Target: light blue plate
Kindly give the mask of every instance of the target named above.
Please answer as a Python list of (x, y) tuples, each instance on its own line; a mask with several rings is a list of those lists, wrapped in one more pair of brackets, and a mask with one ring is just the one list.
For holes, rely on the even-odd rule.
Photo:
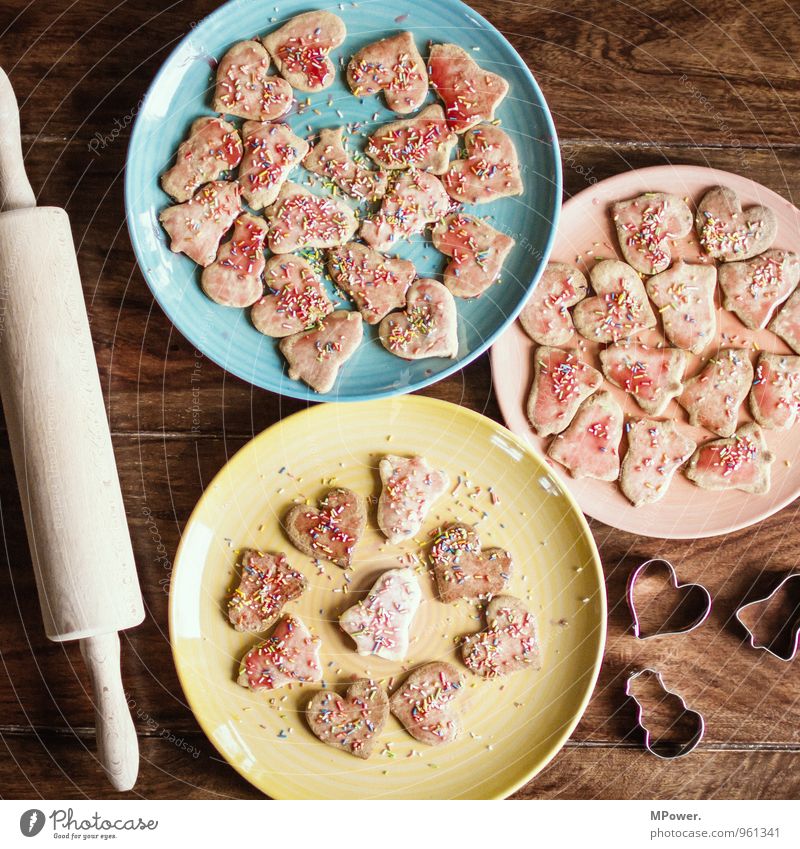
[[(414, 391), (452, 374), (486, 350), (518, 313), (544, 268), (555, 234), (561, 196), (560, 158), (554, 126), (542, 93), (522, 59), (495, 27), (458, 0), (409, 0), (330, 4), (324, 7), (343, 17), (349, 35), (332, 57), (345, 63), (359, 47), (397, 31), (410, 30), (424, 56), (429, 41), (455, 43), (472, 52), (478, 64), (507, 78), (511, 89), (496, 114), (516, 145), (525, 184), (524, 195), (479, 206), (473, 210), (518, 241), (504, 267), (502, 279), (476, 301), (459, 301), (459, 359), (435, 359), (407, 362), (388, 353), (379, 343), (375, 327), (366, 327), (365, 342), (343, 368), (334, 389), (323, 397), (287, 377), (276, 342), (254, 330), (247, 311), (217, 306), (200, 289), (198, 267), (185, 256), (171, 253), (157, 216), (170, 201), (160, 188), (159, 175), (166, 169), (194, 119), (210, 112), (215, 63), (235, 42), (265, 34), (295, 15), (314, 7), (306, 0), (287, 0), (276, 5), (264, 0), (232, 0), (198, 23), (171, 54), (149, 88), (136, 121), (128, 151), (125, 182), (126, 216), (137, 260), (157, 301), (178, 330), (202, 353), (233, 374), (257, 386), (292, 397), (311, 400), (359, 401)], [(311, 106), (301, 113), (293, 112), (287, 121), (300, 136), (344, 123), (365, 122), (364, 130), (396, 118), (377, 96), (360, 100), (352, 96), (341, 72), (331, 88), (311, 96)], [(413, 261), (420, 275), (440, 278), (446, 259), (421, 237), (400, 246), (396, 254)], [(299, 167), (291, 179), (302, 182), (314, 179)], [(356, 136), (350, 142), (356, 146), (364, 140)]]

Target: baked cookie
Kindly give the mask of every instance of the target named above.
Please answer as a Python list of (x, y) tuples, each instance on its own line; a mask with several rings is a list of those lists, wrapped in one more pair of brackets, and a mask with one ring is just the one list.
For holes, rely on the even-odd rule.
[(300, 551), (315, 559), (327, 560), (342, 568), (351, 567), (354, 549), (363, 535), (366, 526), (367, 506), (365, 499), (354, 491), (344, 488), (335, 488), (330, 490), (319, 500), (317, 508), (306, 504), (297, 504), (289, 510), (284, 520), (284, 527), (291, 542)]
[(620, 469), (619, 448), (623, 426), (623, 414), (620, 406), (609, 392), (601, 390), (583, 401), (569, 426), (554, 438), (548, 450), (548, 456), (567, 468), (574, 478), (588, 477), (606, 481), (615, 481), (619, 476)]
[(697, 486), (707, 490), (718, 491), (734, 489), (753, 494), (762, 494), (768, 492), (770, 485), (770, 468), (775, 458), (767, 448), (761, 428), (756, 423), (746, 423), (732, 437), (712, 440), (700, 446), (691, 458), (686, 474)]
[(678, 196), (666, 193), (648, 192), (637, 197), (612, 204), (611, 211), (623, 257), (627, 263), (637, 271), (648, 275), (657, 274), (666, 270), (671, 264), (670, 239), (683, 238), (691, 232), (694, 221), (692, 213), (687, 203)]
[(515, 243), (514, 239), (499, 231), (482, 219), (461, 213), (452, 213), (433, 226), (432, 235), (433, 244), (441, 252), (452, 259), (444, 269), (444, 283), (455, 297), (477, 298), (498, 279), (504, 262)]
[(217, 69), (215, 90), (212, 106), (213, 111), (255, 121), (274, 121), (286, 115), (291, 108), (293, 95), (291, 86), (284, 78), (269, 75), (271, 60), (266, 50), (258, 41), (249, 40), (240, 42), (229, 49), (220, 62)]
[(357, 242), (349, 242), (344, 245), (329, 249), (327, 256), (327, 270), (334, 283), (351, 298), (367, 323), (371, 325), (379, 323), (391, 311), (405, 306), (407, 292), (416, 275), (414, 265), (406, 260), (388, 257), (369, 247)]
[(461, 133), (484, 121), (494, 121), (496, 108), (506, 95), (509, 87), (504, 78), (480, 67), (465, 50), (455, 44), (434, 44), (429, 51), (428, 74), (432, 88), (443, 102), (448, 122), (457, 133)]
[(316, 274), (310, 263), (300, 256), (282, 254), (273, 256), (265, 263), (264, 278), (269, 293), (260, 298), (252, 307), (251, 320), (258, 331), (273, 338), (282, 338), (296, 334), (318, 324), (335, 309), (326, 292), (323, 282)]
[(236, 219), (231, 240), (221, 245), (215, 261), (204, 269), (201, 275), (201, 286), (205, 294), (216, 303), (224, 306), (244, 308), (255, 303), (263, 293), (262, 273), (265, 266), (264, 250), (267, 228), (264, 220), (245, 212)]
[(217, 180), (239, 164), (242, 158), (243, 150), (241, 139), (235, 126), (217, 117), (202, 117), (192, 123), (187, 139), (180, 144), (177, 152), (175, 164), (161, 176), (162, 189), (175, 200), (181, 203), (189, 200), (200, 186)]
[(447, 170), (452, 149), (457, 143), (457, 136), (448, 126), (442, 108), (437, 105), (430, 105), (413, 118), (399, 120), (379, 127), (368, 139), (365, 152), (378, 166), (387, 170), (401, 170), (413, 168), (441, 175)]
[(341, 628), (355, 641), (357, 653), (362, 656), (373, 655), (398, 662), (404, 660), (408, 652), (411, 625), (421, 602), (421, 592), (416, 574), (411, 568), (386, 570), (377, 580), (365, 598), (341, 614), (339, 621)]
[(714, 300), (717, 278), (717, 268), (712, 264), (690, 264), (678, 258), (669, 269), (648, 279), (645, 284), (647, 294), (659, 310), (666, 338), (673, 346), (700, 355), (715, 337), (717, 328), (716, 309)]
[(712, 358), (698, 375), (686, 381), (684, 392), (678, 399), (679, 404), (688, 412), (690, 424), (697, 427), (703, 427), (723, 437), (731, 437), (737, 429), (739, 407), (751, 389), (754, 371), (746, 350), (728, 348), (721, 350)]
[(674, 422), (651, 419), (640, 419), (629, 422), (626, 427), (628, 446), (621, 468), (619, 481), (621, 490), (635, 508), (658, 501), (663, 497), (669, 487), (675, 472), (689, 459), (696, 447), (694, 440), (680, 433)]
[(729, 188), (719, 186), (711, 189), (701, 199), (696, 213), (695, 224), (701, 245), (707, 254), (720, 261), (744, 260), (756, 256), (771, 247), (777, 235), (777, 220), (773, 211), (763, 206), (753, 206), (744, 211), (736, 191)]
[(439, 597), (442, 602), (449, 603), (463, 598), (474, 599), (490, 597), (501, 593), (509, 582), (513, 568), (511, 553), (499, 548), (481, 549), (479, 537), (474, 527), (459, 523), (449, 525), (439, 530), (433, 540), (429, 555)]
[(486, 629), (465, 639), (462, 649), (464, 663), (474, 674), (487, 678), (494, 678), (525, 669), (541, 669), (541, 664), (535, 617), (519, 599), (506, 595), (494, 596), (487, 606), (485, 611)]
[(189, 201), (166, 208), (159, 215), (159, 220), (170, 237), (170, 251), (181, 252), (203, 267), (211, 265), (216, 258), (220, 242), (242, 211), (240, 184), (236, 182), (214, 181), (200, 188)]
[(433, 504), (448, 488), (450, 480), (446, 472), (432, 468), (425, 458), (420, 456), (405, 457), (394, 455), (387, 455), (379, 461), (379, 470), (382, 486), (377, 509), (377, 524), (390, 544), (395, 545), (415, 536), (420, 530)]
[(411, 360), (433, 357), (454, 358), (458, 357), (457, 312), (453, 296), (443, 284), (431, 279), (420, 278), (408, 290), (405, 310), (388, 314), (379, 324), (379, 337), (382, 345), (391, 353), (404, 359)]
[(768, 329), (785, 341), (794, 352), (800, 354), (800, 291), (796, 291), (781, 308), (777, 314), (768, 325)]
[(322, 680), (323, 674), (319, 655), (321, 640), (313, 635), (298, 616), (285, 616), (278, 622), (272, 634), (263, 642), (246, 653), (241, 662), (238, 679), (239, 684), (256, 692), (276, 689), (291, 683), (317, 682)]
[(332, 313), (311, 329), (281, 339), (279, 346), (289, 366), (288, 375), (290, 379), (303, 381), (317, 393), (326, 394), (333, 388), (340, 369), (359, 347), (363, 336), (363, 323), (359, 313), (347, 310), (340, 310)]
[(416, 111), (422, 104), (428, 95), (428, 79), (426, 65), (418, 51), (412, 33), (405, 31), (370, 44), (355, 53), (347, 66), (347, 81), (354, 96), (361, 97), (383, 91), (387, 107), (397, 113), (404, 114)]
[(766, 328), (776, 309), (793, 293), (800, 281), (800, 257), (793, 252), (771, 249), (749, 260), (725, 263), (719, 267), (719, 281), (724, 308), (735, 313), (745, 326), (753, 330)]
[(432, 662), (416, 668), (390, 698), (390, 710), (415, 740), (431, 745), (439, 745), (451, 742), (459, 735), (460, 721), (456, 704), (463, 688), (462, 674), (452, 665), (444, 662)]
[(604, 260), (597, 263), (590, 271), (590, 280), (596, 296), (586, 298), (576, 305), (573, 311), (573, 322), (579, 333), (590, 341), (605, 343), (622, 341), (642, 331), (656, 326), (657, 320), (650, 306), (642, 280), (633, 268), (627, 264), (616, 260)]
[(761, 352), (756, 365), (753, 384), (749, 396), (749, 404), (752, 415), (758, 424), (767, 429), (790, 429), (800, 417), (800, 356), (794, 356)]
[(520, 172), (516, 150), (510, 138), (500, 127), (488, 124), (482, 124), (466, 132), (464, 136), (465, 151), (464, 156), (453, 161), (442, 178), (443, 185), (450, 196), (459, 203), (474, 204), (484, 204), (501, 198), (523, 194), (524, 187)]
[(239, 179), (242, 185), (244, 199), (252, 209), (259, 210), (271, 206), (275, 201), (288, 177), (305, 156), (309, 147), (307, 142), (294, 134), (288, 124), (280, 123), (263, 123), (255, 121), (246, 121), (242, 128), (244, 140), (244, 154), (239, 172)]
[(228, 602), (228, 617), (235, 630), (243, 632), (255, 632), (267, 630), (277, 619), (287, 603), (301, 596), (307, 584), (303, 575), (291, 567), (285, 554), (263, 554), (258, 551), (247, 549), (241, 553), (241, 581)]
[(311, 699), (306, 708), (306, 716), (311, 732), (324, 743), (363, 759), (369, 758), (389, 716), (389, 699), (382, 687), (367, 679), (360, 679), (350, 685), (343, 696), (329, 690), (321, 690)]
[(284, 254), (307, 248), (328, 248), (346, 243), (352, 238), (358, 228), (358, 220), (352, 209), (344, 203), (331, 197), (321, 197), (292, 182), (286, 182), (282, 187), (275, 202), (265, 213), (269, 225), (268, 246), (273, 253)]
[(534, 378), (527, 405), (527, 416), (536, 433), (542, 437), (561, 432), (569, 425), (582, 401), (601, 387), (604, 378), (600, 372), (579, 359), (576, 352), (543, 346), (534, 351)]
[(603, 373), (609, 382), (629, 392), (644, 411), (650, 415), (661, 415), (671, 400), (683, 391), (682, 379), (687, 365), (687, 356), (683, 350), (675, 348), (656, 348), (633, 342), (615, 343), (599, 353)]
[(574, 326), (569, 309), (585, 297), (588, 290), (588, 284), (584, 275), (576, 267), (563, 263), (549, 262), (520, 315), (520, 322), (527, 335), (538, 345), (558, 347), (566, 344), (573, 338)]
[(359, 200), (376, 200), (385, 194), (388, 182), (386, 172), (369, 169), (353, 158), (344, 146), (343, 137), (344, 127), (321, 130), (318, 142), (305, 156), (302, 163), (307, 170), (330, 181), (347, 195)]
[(317, 10), (298, 15), (277, 30), (262, 38), (262, 42), (272, 58), (279, 72), (292, 88), (302, 92), (316, 92), (324, 90), (334, 83), (336, 74), (335, 67), (329, 56), (330, 51), (342, 44), (346, 35), (346, 27), (339, 17), (327, 11)]

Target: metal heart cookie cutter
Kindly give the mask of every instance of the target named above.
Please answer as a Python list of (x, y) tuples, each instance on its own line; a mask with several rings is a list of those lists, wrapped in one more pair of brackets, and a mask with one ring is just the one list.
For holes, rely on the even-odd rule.
[[(633, 621), (633, 632), (636, 637), (643, 640), (658, 636), (665, 636), (689, 633), (699, 627), (710, 616), (712, 605), (712, 597), (705, 587), (697, 583), (679, 583), (675, 568), (667, 559), (655, 558), (646, 561), (633, 570), (628, 579), (626, 597)], [(672, 587), (686, 598), (693, 595), (703, 600), (698, 606), (698, 614), (683, 625), (676, 627), (668, 627), (674, 613), (680, 609), (681, 601), (673, 607), (672, 612), (658, 628), (648, 634), (643, 629), (639, 613), (636, 607), (634, 596), (636, 585), (641, 578), (656, 571), (666, 572), (670, 578)]]
[[(703, 715), (697, 711), (690, 709), (681, 695), (665, 686), (661, 673), (654, 669), (649, 667), (631, 674), (628, 678), (626, 684), (626, 695), (635, 702), (637, 713), (637, 723), (644, 733), (644, 744), (647, 751), (658, 758), (664, 760), (673, 760), (687, 755), (694, 750), (703, 738), (705, 730), (705, 721)], [(644, 706), (634, 693), (632, 686), (636, 679), (645, 675), (654, 676), (659, 686), (666, 696), (671, 696), (677, 699), (683, 708), (681, 716), (689, 719), (694, 726), (694, 732), (683, 743), (659, 743), (653, 744), (651, 733), (644, 721)]]
[[(788, 662), (794, 659), (800, 647), (800, 572), (793, 572), (784, 576), (773, 590), (764, 597), (740, 606), (735, 612), (736, 618), (747, 633), (751, 647), (765, 651), (783, 662)], [(781, 624), (767, 642), (760, 642), (755, 631), (762, 618), (772, 605), (779, 607), (778, 611), (772, 610), (772, 616)]]

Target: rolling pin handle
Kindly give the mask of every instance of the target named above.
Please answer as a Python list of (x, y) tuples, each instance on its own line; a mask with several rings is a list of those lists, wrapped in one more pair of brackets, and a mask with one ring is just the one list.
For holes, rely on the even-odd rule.
[(12, 86), (4, 70), (0, 66), (0, 212), (23, 208), (36, 207), (36, 199), (26, 174), (22, 154), (18, 106)]
[(118, 633), (115, 632), (82, 639), (79, 644), (89, 673), (94, 697), (98, 757), (111, 783), (116, 790), (123, 792), (132, 789), (136, 781), (139, 763), (138, 739), (122, 684), (120, 665), (120, 645)]

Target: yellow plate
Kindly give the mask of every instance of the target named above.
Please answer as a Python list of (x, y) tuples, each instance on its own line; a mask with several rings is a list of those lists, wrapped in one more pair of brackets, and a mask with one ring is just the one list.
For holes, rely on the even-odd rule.
[[(535, 775), (554, 757), (582, 716), (598, 674), (605, 638), (606, 602), (602, 571), (594, 541), (576, 504), (533, 450), (502, 426), (462, 407), (418, 395), (359, 404), (325, 404), (295, 414), (261, 433), (232, 458), (206, 490), (187, 524), (176, 558), (170, 597), (170, 632), (175, 662), (187, 699), (205, 733), (231, 765), (266, 794), (278, 798), (493, 798), (507, 796)], [(509, 592), (525, 600), (537, 616), (544, 668), (490, 681), (468, 676), (461, 708), (463, 733), (455, 743), (437, 748), (416, 742), (392, 716), (370, 761), (362, 761), (316, 740), (304, 721), (303, 708), (319, 685), (300, 685), (257, 695), (235, 684), (239, 659), (259, 638), (234, 631), (225, 618), (225, 599), (236, 582), (236, 550), (249, 546), (268, 551), (285, 551), (310, 582), (304, 596), (289, 605), (322, 640), (322, 658), (327, 686), (340, 687), (354, 676), (399, 681), (407, 668), (439, 658), (459, 663), (455, 641), (480, 628), (480, 609), (465, 600), (448, 606), (437, 601), (424, 566), (418, 566), (424, 600), (413, 623), (410, 656), (405, 664), (358, 656), (336, 622), (339, 614), (364, 594), (380, 572), (422, 552), (429, 533), (444, 521), (477, 521), (482, 544), (510, 549), (515, 566)], [(280, 519), (295, 498), (316, 498), (334, 484), (378, 496), (377, 460), (385, 453), (420, 454), (450, 474), (454, 491), (438, 501), (417, 541), (390, 547), (377, 530), (371, 510), (369, 529), (356, 550), (355, 569), (347, 573), (330, 564), (319, 567), (292, 547), (281, 531)]]

